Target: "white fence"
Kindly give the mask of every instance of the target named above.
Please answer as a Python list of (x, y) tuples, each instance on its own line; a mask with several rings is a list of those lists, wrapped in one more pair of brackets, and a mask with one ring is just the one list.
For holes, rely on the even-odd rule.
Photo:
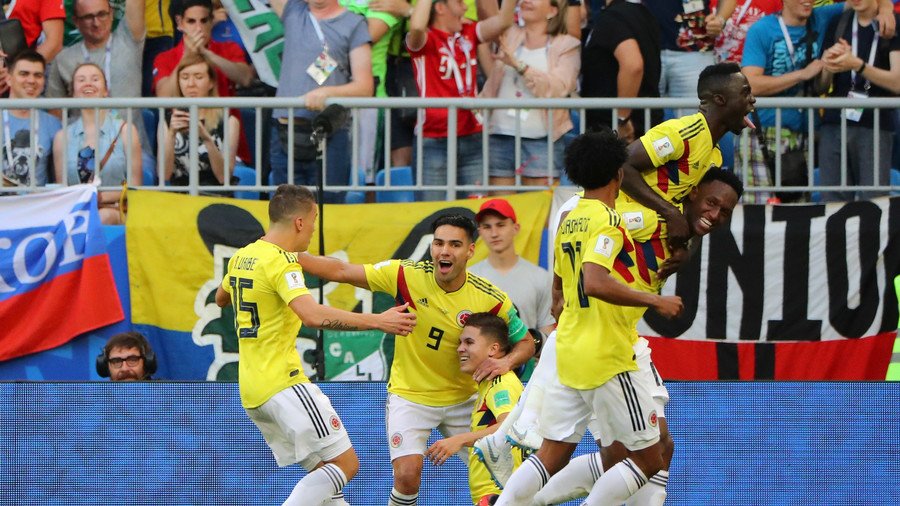
[[(108, 98), (104, 99), (45, 99), (0, 101), (0, 109), (31, 109), (33, 118), (37, 109), (59, 111), (64, 125), (80, 109), (118, 109), (122, 118), (130, 122), (142, 121), (145, 110), (153, 110), (163, 119), (166, 108), (187, 108), (191, 117), (189, 132), (190, 176), (188, 186), (168, 186), (163, 180), (164, 145), (155, 154), (156, 168), (143, 167), (146, 174), (154, 174), (155, 186), (132, 180), (132, 159), (128, 157), (129, 186), (191, 193), (226, 191), (264, 192), (275, 189), (264, 177), (261, 168), (268, 165), (268, 146), (264, 145), (264, 131), (269, 128), (268, 109), (288, 109), (287, 178), (292, 183), (294, 179), (293, 110), (305, 108), (302, 98), (224, 98), (178, 99), (145, 98), (137, 99)], [(699, 101), (692, 99), (585, 99), (581, 98), (513, 100), (501, 99), (453, 99), (345, 98), (328, 100), (348, 107), (352, 112), (351, 131), (352, 161), (359, 160), (361, 119), (360, 111), (364, 109), (431, 108), (449, 108), (448, 180), (456, 182), (456, 110), (461, 109), (490, 110), (495, 109), (551, 109), (566, 109), (578, 112), (573, 134), (585, 130), (585, 109), (608, 109), (614, 125), (618, 108), (643, 109), (695, 110)], [(198, 150), (198, 113), (201, 108), (222, 108), (226, 115), (229, 109), (249, 110), (253, 118), (250, 124), (244, 123), (242, 129), (255, 148), (250, 160), (243, 161), (246, 165), (256, 167), (254, 174), (237, 185), (229, 183), (235, 168), (228, 165), (229, 154), (225, 145), (225, 184), (220, 186), (200, 186), (197, 172)], [(805, 109), (809, 133), (808, 152), (808, 186), (785, 187), (777, 184), (771, 186), (752, 186), (746, 181), (747, 167), (738, 167), (745, 178), (746, 192), (798, 191), (829, 191), (846, 190), (847, 186), (814, 186), (814, 151), (818, 111), (822, 109), (859, 108), (859, 101), (846, 98), (758, 98), (757, 108), (776, 108), (776, 129), (781, 130), (781, 108)], [(326, 185), (326, 190), (347, 192), (433, 190), (445, 191), (448, 199), (454, 199), (459, 191), (481, 192), (526, 189), (518, 175), (513, 186), (496, 186), (422, 185), (422, 156), (413, 169), (417, 184), (398, 185), (391, 181), (391, 171), (386, 171), (384, 184), (375, 188), (366, 182), (373, 174), (360, 174), (360, 170), (351, 170), (351, 180), (345, 185)], [(900, 106), (900, 98), (870, 98), (865, 101), (865, 108), (874, 110), (874, 167), (879, 165), (879, 119), (881, 114), (894, 114)], [(384, 143), (382, 167), (391, 167), (391, 114), (385, 114), (381, 133)], [(0, 193), (43, 190), (34, 184), (35, 154), (32, 148), (29, 168), (31, 185), (27, 187), (0, 187)], [(841, 128), (842, 157), (841, 162), (842, 182), (846, 182), (847, 166), (846, 119), (842, 119)], [(482, 133), (483, 181), (489, 180), (488, 131), (486, 127)], [(854, 190), (900, 191), (900, 186), (853, 186)], [(779, 152), (775, 164), (775, 181), (781, 181), (781, 157)], [(547, 175), (552, 175), (553, 151), (548, 149)], [(517, 134), (515, 156), (516, 166), (521, 162), (521, 152)], [(414, 150), (421, 150), (422, 138), (416, 135)], [(126, 148), (130, 148), (132, 140), (126, 137)], [(327, 175), (329, 165), (325, 159), (324, 170)], [(63, 170), (63, 180), (57, 184), (67, 184)], [(224, 137), (228, 138), (228, 121)], [(741, 135), (752, 135), (746, 129)], [(528, 186), (532, 191), (541, 187)]]

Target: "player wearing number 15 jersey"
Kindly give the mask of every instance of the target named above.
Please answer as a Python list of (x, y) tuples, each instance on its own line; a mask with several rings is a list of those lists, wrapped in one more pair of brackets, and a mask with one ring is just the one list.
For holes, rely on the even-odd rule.
[[(437, 428), (447, 437), (468, 431), (477, 382), (503, 374), (527, 361), (534, 353), (534, 339), (524, 339), (528, 333), (507, 295), (489, 282), (466, 271), (466, 266), (474, 251), (476, 225), (470, 218), (460, 215), (445, 215), (437, 218), (433, 224), (434, 237), (431, 246), (432, 263), (391, 260), (372, 265), (351, 264), (334, 258), (300, 255), (299, 262), (307, 272), (330, 280), (349, 283), (362, 288), (389, 293), (418, 316), (416, 327), (408, 337), (398, 337), (388, 386), (387, 431), (393, 468), (394, 485), (388, 505), (414, 505), (417, 500), (426, 443), (432, 429)], [(512, 350), (503, 359), (486, 359), (473, 375), (461, 373), (456, 351), (460, 343), (460, 335), (468, 315), (481, 312), (497, 315), (508, 323)], [(459, 457), (468, 460), (463, 452)]]
[(242, 403), (248, 415), (260, 430), (280, 466), (299, 463), (310, 472), (296, 486), (284, 504), (299, 505), (343, 504), (342, 487), (357, 473), (359, 463), (343, 424), (326, 396), (304, 375), (295, 343), (302, 324), (318, 327), (349, 329), (376, 329), (407, 335), (415, 323), (415, 315), (402, 313), (403, 306), (376, 315), (352, 313), (319, 305), (306, 288), (303, 274), (293, 252), (306, 250), (315, 227), (317, 210), (314, 195), (303, 186), (280, 185), (269, 205), (270, 229), (261, 239), (237, 251), (229, 261), (228, 271), (216, 293), (216, 302), (221, 308), (233, 304), (236, 330), (239, 340), (239, 386)]

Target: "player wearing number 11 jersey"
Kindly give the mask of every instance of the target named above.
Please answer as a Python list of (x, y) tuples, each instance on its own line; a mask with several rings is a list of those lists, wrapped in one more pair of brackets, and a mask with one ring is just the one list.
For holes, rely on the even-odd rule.
[(326, 396), (304, 374), (295, 342), (302, 324), (317, 327), (348, 329), (376, 329), (407, 335), (415, 323), (415, 315), (402, 313), (403, 307), (393, 308), (381, 314), (358, 314), (319, 305), (305, 286), (303, 273), (296, 261), (296, 251), (306, 251), (315, 226), (317, 210), (314, 195), (303, 186), (280, 185), (269, 204), (270, 229), (261, 239), (235, 252), (228, 264), (228, 271), (216, 293), (216, 302), (221, 308), (233, 304), (236, 330), (239, 340), (239, 386), (242, 403), (248, 415), (260, 430), (280, 466), (299, 463), (310, 472), (295, 487), (284, 505), (344, 505), (342, 488), (357, 472), (359, 463), (343, 424)]
[[(426, 443), (432, 429), (437, 428), (447, 437), (468, 431), (477, 383), (503, 374), (527, 361), (534, 353), (534, 339), (524, 339), (528, 333), (507, 295), (486, 280), (467, 272), (466, 266), (474, 251), (476, 225), (470, 218), (460, 215), (443, 215), (433, 223), (434, 237), (431, 246), (432, 262), (390, 260), (372, 265), (351, 264), (334, 258), (300, 255), (299, 262), (307, 272), (329, 280), (349, 283), (362, 288), (388, 293), (418, 316), (416, 327), (408, 337), (397, 337), (389, 384), (386, 421), (394, 479), (389, 505), (415, 505), (417, 500)], [(486, 359), (473, 375), (461, 373), (457, 355), (462, 329), (469, 315), (483, 312), (497, 315), (507, 322), (513, 349), (501, 359)], [(466, 453), (459, 455), (466, 462)]]

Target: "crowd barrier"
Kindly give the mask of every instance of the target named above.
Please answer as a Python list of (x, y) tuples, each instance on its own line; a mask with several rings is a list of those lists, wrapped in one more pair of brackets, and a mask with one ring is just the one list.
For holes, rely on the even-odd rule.
[[(298, 466), (278, 469), (265, 443), (240, 406), (236, 383), (0, 383), (0, 503), (36, 506), (53, 504), (208, 505), (270, 505), (282, 502), (302, 475)], [(668, 384), (671, 398), (665, 413), (676, 444), (666, 504), (672, 506), (795, 506), (900, 504), (900, 442), (888, 407), (900, 405), (900, 383), (818, 382), (693, 382)], [(347, 428), (361, 461), (360, 474), (345, 488), (347, 501), (356, 506), (386, 505), (392, 476), (383, 419), (385, 383), (321, 383)], [(470, 504), (464, 467), (456, 457), (440, 469), (426, 463), (419, 504), (449, 506)], [(577, 453), (593, 451), (597, 445), (585, 438)]]
[[(152, 187), (158, 190), (185, 192), (192, 194), (221, 191), (239, 192), (249, 198), (257, 198), (261, 192), (274, 190), (268, 175), (270, 123), (267, 116), (271, 109), (284, 108), (294, 111), (305, 107), (302, 98), (230, 98), (190, 99), (158, 98), (53, 99), (7, 100), (0, 104), (0, 109), (31, 109), (61, 110), (64, 120), (75, 114), (74, 109), (117, 109), (130, 121), (143, 121), (145, 116), (150, 117), (148, 132), (153, 136), (155, 122), (165, 117), (165, 110), (173, 107), (187, 109), (192, 117), (189, 132), (190, 165), (196, 169), (198, 157), (198, 113), (201, 108), (242, 109), (245, 113), (244, 132), (253, 150), (249, 159), (233, 167), (226, 166), (226, 184), (221, 186), (200, 186), (196, 170), (191, 170), (189, 186), (168, 186), (163, 179), (163, 151), (149, 154), (156, 157), (157, 165), (151, 169), (145, 161), (142, 181), (127, 181), (130, 187)], [(463, 109), (489, 111), (495, 109), (543, 109), (572, 111), (576, 126), (564, 139), (569, 140), (585, 129), (585, 111), (589, 109), (608, 109), (614, 125), (619, 108), (693, 111), (698, 106), (697, 100), (668, 98), (648, 99), (617, 99), (579, 98), (515, 100), (505, 99), (345, 98), (328, 100), (351, 108), (351, 160), (360, 161), (360, 129), (371, 120), (360, 114), (368, 109), (449, 108), (448, 181), (456, 181), (456, 110)], [(805, 192), (842, 190), (847, 186), (817, 186), (814, 146), (817, 112), (824, 109), (860, 108), (858, 101), (847, 98), (758, 98), (757, 108), (776, 108), (776, 128), (781, 129), (781, 109), (804, 109), (811, 138), (808, 144), (807, 184), (800, 186), (760, 186), (747, 181), (748, 167), (740, 167), (748, 192)], [(366, 171), (375, 169), (354, 162), (347, 185), (326, 185), (327, 190), (350, 192), (348, 202), (360, 202), (358, 192), (373, 192), (380, 194), (428, 190), (446, 191), (448, 201), (454, 199), (458, 192), (486, 193), (489, 189), (481, 185), (422, 185), (422, 158), (418, 157), (409, 169), (411, 178), (405, 175), (394, 179), (394, 171), (385, 171), (382, 184), (375, 185), (377, 175)], [(874, 160), (878, 163), (879, 114), (894, 114), (900, 106), (900, 98), (869, 98), (862, 107), (875, 109)], [(288, 124), (288, 183), (294, 180), (293, 115)], [(725, 166), (733, 164), (734, 146), (739, 141), (728, 134), (721, 142)], [(847, 181), (846, 119), (841, 125), (841, 181)], [(384, 146), (391, 146), (391, 114), (386, 114), (379, 126)], [(900, 172), (889, 185), (859, 186), (855, 190), (900, 191)], [(482, 132), (483, 172), (482, 181), (488, 181), (488, 128)], [(513, 186), (491, 186), (491, 190), (523, 190), (521, 176), (517, 175)], [(373, 166), (391, 167), (390, 149)], [(781, 180), (781, 155), (779, 151), (775, 161), (776, 182)], [(522, 161), (521, 146), (517, 140), (514, 155), (517, 166)], [(551, 175), (553, 162), (551, 149), (546, 174)], [(0, 188), (0, 193), (23, 191), (19, 188)], [(422, 137), (417, 137), (415, 143), (421, 148)], [(34, 185), (24, 191), (39, 191)], [(327, 178), (328, 164), (326, 159), (324, 170)], [(128, 174), (133, 162), (128, 158)], [(746, 130), (740, 135), (749, 136), (750, 132)]]

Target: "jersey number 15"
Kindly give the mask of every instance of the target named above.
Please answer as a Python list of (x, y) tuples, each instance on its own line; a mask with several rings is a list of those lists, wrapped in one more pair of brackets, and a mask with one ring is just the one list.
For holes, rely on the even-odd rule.
[[(248, 302), (243, 300), (243, 288), (253, 289), (253, 279), (237, 278), (232, 276), (229, 283), (237, 303), (235, 313), (235, 326), (238, 330), (238, 336), (241, 338), (254, 338), (258, 337), (258, 331), (260, 324), (258, 309), (256, 302)], [(239, 322), (239, 312), (249, 312), (251, 327), (240, 327)]]

